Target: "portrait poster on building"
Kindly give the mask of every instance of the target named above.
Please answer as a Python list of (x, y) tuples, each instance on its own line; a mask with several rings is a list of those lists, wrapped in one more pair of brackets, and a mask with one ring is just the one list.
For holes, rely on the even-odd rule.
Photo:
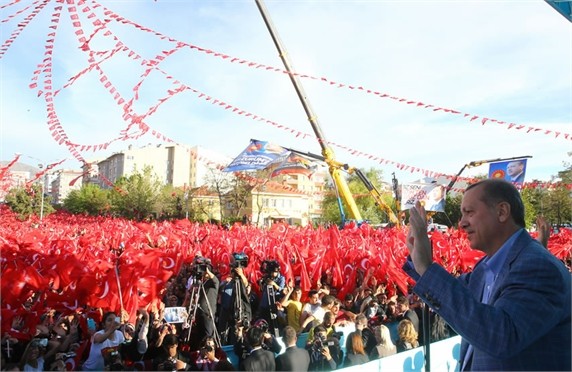
[(489, 178), (500, 178), (516, 184), (520, 184), (524, 183), (527, 161), (527, 159), (519, 159), (513, 160), (500, 162), (490, 163), (489, 168)]
[(402, 209), (404, 210), (409, 209), (414, 206), (417, 201), (421, 201), (426, 211), (445, 212), (446, 194), (445, 186), (432, 183), (431, 184), (421, 183), (402, 184)]

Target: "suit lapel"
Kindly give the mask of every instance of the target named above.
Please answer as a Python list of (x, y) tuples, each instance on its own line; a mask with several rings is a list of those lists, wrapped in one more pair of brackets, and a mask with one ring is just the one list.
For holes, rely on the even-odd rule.
[(523, 249), (530, 243), (532, 239), (529, 234), (525, 232), (521, 232), (513, 244), (513, 246), (509, 248), (510, 250), (496, 280), (494, 285), (492, 291), (489, 303), (494, 303), (500, 294), (501, 284), (503, 284), (513, 262), (518, 256)]

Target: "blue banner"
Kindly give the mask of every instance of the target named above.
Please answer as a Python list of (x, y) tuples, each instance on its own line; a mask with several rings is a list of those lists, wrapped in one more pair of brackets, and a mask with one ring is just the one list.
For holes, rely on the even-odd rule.
[(261, 141), (252, 139), (249, 146), (234, 159), (223, 171), (226, 172), (230, 172), (248, 170), (260, 170), (265, 168), (270, 164), (284, 161), (290, 153), (289, 151), (278, 145), (272, 144), (266, 141)]
[(295, 153), (290, 153), (286, 159), (280, 163), (272, 163), (277, 165), (272, 172), (271, 177), (277, 176), (281, 174), (302, 174), (310, 177), (313, 173), (317, 167), (316, 163), (312, 162), (309, 158)]
[(489, 170), (488, 178), (501, 178), (506, 180), (515, 184), (523, 184), (524, 182), (526, 169), (527, 159), (518, 159), (502, 162), (490, 163)]

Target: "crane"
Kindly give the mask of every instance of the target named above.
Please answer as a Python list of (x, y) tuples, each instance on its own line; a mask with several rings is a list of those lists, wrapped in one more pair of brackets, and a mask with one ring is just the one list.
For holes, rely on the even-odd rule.
[[(347, 183), (343, 176), (342, 171), (356, 174), (366, 187), (378, 206), (387, 214), (390, 222), (399, 226), (399, 221), (392, 209), (382, 200), (381, 195), (375, 187), (359, 169), (351, 167), (335, 160), (334, 152), (326, 140), (323, 132), (319, 124), (316, 116), (307, 98), (306, 94), (298, 77), (293, 71), (290, 62), (280, 39), (271, 20), (263, 0), (255, 0), (257, 6), (276, 47), (287, 72), (305, 111), (307, 117), (321, 147), (322, 152), (321, 156), (309, 153), (301, 153), (303, 154), (322, 161), (326, 163), (338, 195), (338, 203), (343, 224), (345, 221), (345, 215), (340, 198), (343, 200), (348, 209), (351, 218), (357, 221), (362, 221), (361, 214), (354, 199)], [(299, 153), (299, 151), (291, 150)]]

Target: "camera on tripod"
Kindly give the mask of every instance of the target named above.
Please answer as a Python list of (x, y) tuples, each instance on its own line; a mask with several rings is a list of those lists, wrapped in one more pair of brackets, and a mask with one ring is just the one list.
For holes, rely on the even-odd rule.
[(279, 272), (280, 270), (280, 265), (278, 261), (274, 260), (264, 260), (261, 265), (260, 270), (265, 276), (272, 277), (273, 272)]
[(191, 272), (193, 276), (197, 279), (202, 279), (204, 275), (207, 270), (211, 270), (212, 272), (212, 264), (210, 259), (201, 256), (197, 256), (194, 260), (191, 268)]
[(241, 252), (242, 253), (233, 253), (232, 256), (230, 263), (230, 266), (233, 271), (238, 268), (245, 268), (247, 267), (249, 262), (249, 258), (245, 253)]

